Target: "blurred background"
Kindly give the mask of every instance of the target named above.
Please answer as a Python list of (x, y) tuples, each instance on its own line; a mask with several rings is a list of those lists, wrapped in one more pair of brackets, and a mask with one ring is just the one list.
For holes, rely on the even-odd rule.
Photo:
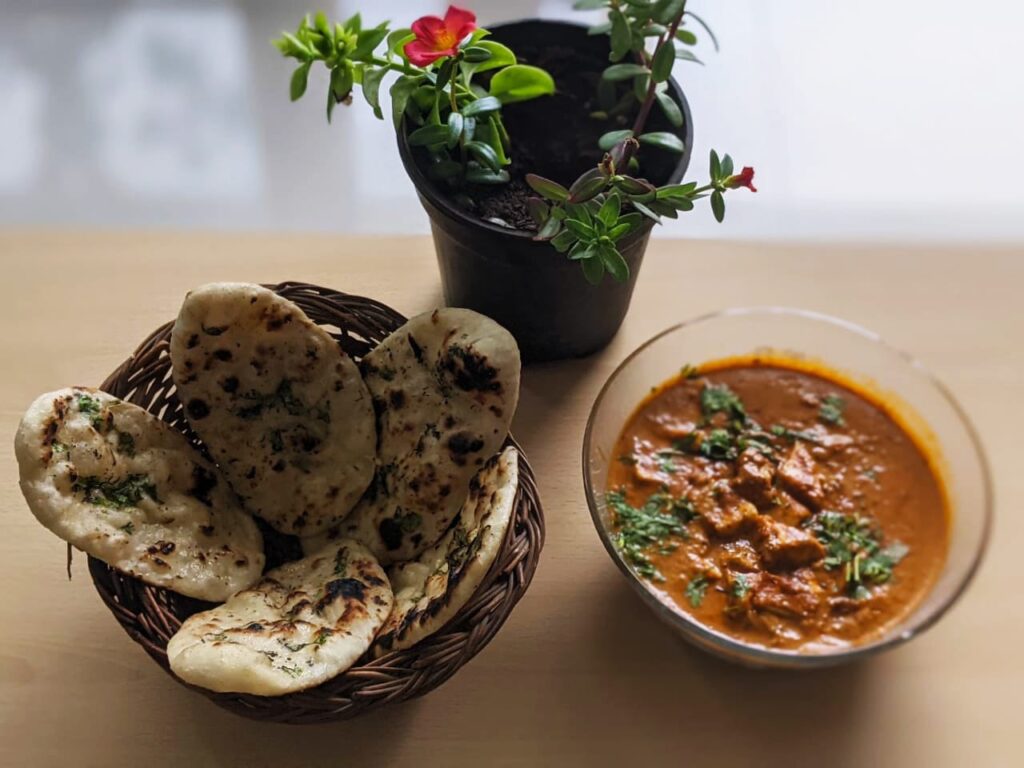
[[(318, 4), (315, 0), (225, 0), (157, 2), (138, 0), (0, 0), (0, 227), (103, 229), (133, 228), (424, 233), (429, 224), (400, 165), (390, 125), (375, 120), (364, 104), (336, 111), (333, 125), (327, 125), (319, 96), (290, 105), (287, 95), (291, 67), (268, 42)], [(756, 168), (757, 197), (733, 195), (727, 225), (719, 227), (705, 207), (665, 227), (662, 236), (760, 239), (1006, 242), (1024, 240), (1024, 155), (1018, 144), (1024, 111), (1024, 47), (1019, 42), (1024, 6), (1005, 0), (895, 0), (873, 4), (811, 0), (695, 0), (690, 5), (714, 27), (723, 50), (699, 50), (707, 67), (679, 62), (675, 71), (695, 115), (695, 153), (689, 176), (704, 175), (707, 152), (713, 146)], [(532, 16), (593, 21), (598, 16), (571, 10), (571, 0), (463, 0), (486, 23)], [(372, 24), (389, 17), (400, 27), (428, 12), (442, 12), (447, 3), (430, 0), (391, 0), (375, 3), (320, 0), (327, 13), (345, 17), (358, 8)], [(327, 89), (322, 72), (309, 85), (314, 95)]]

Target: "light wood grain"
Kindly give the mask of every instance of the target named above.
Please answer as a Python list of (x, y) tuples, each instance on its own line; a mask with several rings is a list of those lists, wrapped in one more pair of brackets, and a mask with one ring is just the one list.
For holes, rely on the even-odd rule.
[[(538, 475), (548, 521), (548, 542), (532, 588), (493, 643), (446, 685), (428, 697), (355, 722), (303, 729), (250, 723), (227, 714), (168, 680), (116, 625), (92, 589), (82, 557), (69, 584), (64, 574), (64, 545), (34, 522), (19, 493), (11, 440), (23, 408), (42, 390), (100, 381), (154, 326), (173, 317), (187, 288), (207, 281), (300, 279), (378, 298), (409, 315), (441, 301), (430, 240), (283, 236), (129, 234), (97, 235), (25, 233), (0, 235), (4, 290), (0, 316), (0, 511), (0, 766), (57, 766), (553, 765), (986, 765), (1024, 765), (1018, 697), (1024, 678), (1020, 641), (1024, 628), (1019, 548), (1024, 540), (1024, 472), (1020, 470), (1024, 393), (1024, 251), (728, 244), (656, 241), (652, 246), (626, 326), (608, 349), (589, 359), (528, 368), (515, 429)], [(721, 663), (681, 644), (633, 597), (593, 532), (583, 496), (580, 462), (583, 425), (597, 390), (617, 363), (646, 337), (679, 320), (729, 305), (792, 304), (835, 314), (876, 329), (897, 345), (912, 350), (948, 383), (976, 422), (989, 453), (996, 482), (997, 525), (986, 563), (962, 603), (934, 629), (908, 646), (859, 665), (812, 674), (750, 672)]]

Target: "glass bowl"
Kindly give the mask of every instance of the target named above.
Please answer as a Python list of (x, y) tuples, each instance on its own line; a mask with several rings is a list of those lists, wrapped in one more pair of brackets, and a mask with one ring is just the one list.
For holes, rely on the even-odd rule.
[[(950, 392), (915, 359), (883, 342), (879, 336), (849, 322), (813, 312), (787, 308), (767, 307), (732, 309), (702, 317), (671, 327), (643, 344), (620, 364), (599, 393), (589, 417), (583, 444), (583, 470), (586, 495), (593, 521), (607, 552), (645, 604), (687, 641), (728, 660), (759, 667), (812, 668), (852, 661), (904, 643), (933, 625), (958, 600), (979, 566), (988, 539), (992, 516), (992, 494), (988, 465), (975, 430)], [(946, 563), (931, 591), (904, 620), (862, 644), (833, 651), (804, 652), (752, 646), (703, 626), (652, 590), (626, 563), (609, 535), (609, 517), (604, 500), (609, 465), (617, 438), (631, 415), (652, 388), (677, 375), (684, 364), (699, 365), (708, 361), (753, 354), (819, 362), (899, 408), (905, 424), (931, 455), (945, 485), (951, 512), (951, 537)]]

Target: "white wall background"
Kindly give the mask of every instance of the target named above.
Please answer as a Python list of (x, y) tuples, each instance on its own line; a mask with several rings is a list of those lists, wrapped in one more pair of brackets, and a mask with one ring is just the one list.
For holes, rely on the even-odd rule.
[[(292, 106), (286, 98), (290, 67), (268, 43), (282, 28), (292, 28), (303, 11), (315, 9), (315, 0), (164, 2), (97, 0), (0, 0), (0, 226), (268, 229), (385, 233), (426, 232), (427, 223), (398, 159), (391, 130), (362, 107), (336, 111), (332, 127), (324, 122), (320, 79), (311, 82), (311, 98)], [(726, 225), (716, 225), (706, 208), (667, 226), (665, 234), (700, 237), (831, 239), (1024, 241), (1024, 155), (1019, 144), (1024, 126), (1024, 5), (1008, 0), (892, 0), (867, 4), (823, 0), (693, 0), (691, 5), (714, 25), (724, 48), (718, 56), (706, 50), (707, 67), (676, 65), (694, 114), (696, 144), (691, 174), (701, 173), (711, 145), (757, 168), (758, 195), (731, 195)], [(593, 19), (569, 9), (571, 0), (462, 0), (486, 22), (526, 16)], [(399, 26), (446, 5), (435, 0), (390, 0), (376, 3), (324, 0), (328, 10), (339, 15), (361, 7), (367, 20), (392, 18)]]

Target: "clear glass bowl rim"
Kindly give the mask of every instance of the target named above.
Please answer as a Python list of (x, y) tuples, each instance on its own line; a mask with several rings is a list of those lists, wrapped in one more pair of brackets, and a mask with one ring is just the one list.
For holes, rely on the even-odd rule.
[[(976, 429), (964, 410), (948, 388), (915, 357), (886, 341), (878, 334), (850, 321), (816, 311), (780, 306), (751, 306), (730, 308), (704, 314), (671, 326), (651, 337), (631, 352), (615, 369), (603, 385), (591, 408), (584, 436), (582, 454), (584, 489), (592, 521), (607, 553), (647, 606), (673, 627), (696, 640), (698, 646), (706, 647), (723, 656), (756, 665), (815, 668), (843, 663), (870, 656), (905, 643), (935, 625), (960, 598), (973, 580), (982, 562), (989, 543), (993, 521), (993, 493), (990, 466)], [(684, 612), (665, 605), (627, 565), (615, 547), (602, 521), (597, 500), (594, 496), (589, 458), (594, 423), (606, 396), (617, 378), (647, 349), (665, 337), (686, 328), (727, 317), (764, 315), (762, 314), (791, 316), (814, 322), (827, 323), (860, 336), (884, 347), (926, 378), (947, 402), (968, 434), (981, 469), (983, 489), (983, 529), (979, 545), (964, 575), (942, 604), (921, 623), (870, 642), (833, 652), (810, 653), (753, 646), (707, 628)]]

